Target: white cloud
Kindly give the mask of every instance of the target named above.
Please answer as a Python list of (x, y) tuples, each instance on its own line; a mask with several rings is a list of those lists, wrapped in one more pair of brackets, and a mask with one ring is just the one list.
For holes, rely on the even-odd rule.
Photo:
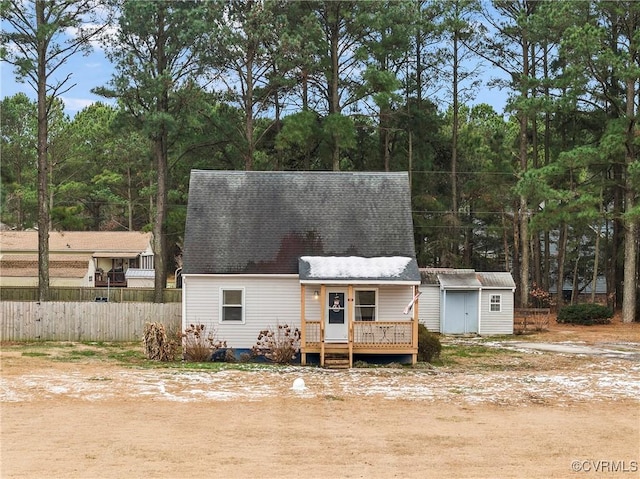
[(72, 112), (77, 112), (97, 102), (95, 100), (79, 98), (60, 97), (65, 105), (65, 110)]

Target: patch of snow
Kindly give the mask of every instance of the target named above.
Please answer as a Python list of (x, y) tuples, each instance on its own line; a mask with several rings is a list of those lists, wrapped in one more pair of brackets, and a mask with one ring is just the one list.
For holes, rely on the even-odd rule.
[(400, 276), (410, 262), (410, 258), (397, 256), (391, 257), (382, 257), (368, 258), (352, 256), (346, 257), (328, 257), (304, 256), (300, 258), (309, 264), (310, 268), (309, 278), (355, 279), (362, 278), (392, 278)]

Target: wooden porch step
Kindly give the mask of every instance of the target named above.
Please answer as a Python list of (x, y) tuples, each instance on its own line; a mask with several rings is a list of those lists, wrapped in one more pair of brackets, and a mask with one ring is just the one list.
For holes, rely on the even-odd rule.
[(349, 356), (349, 347), (347, 343), (325, 343), (324, 367), (330, 369), (349, 369), (350, 365)]
[(331, 354), (348, 355), (349, 344), (345, 343), (325, 343), (325, 354)]
[(329, 356), (325, 356), (324, 367), (330, 369), (349, 369), (350, 365), (349, 358), (348, 356), (336, 355), (331, 355)]

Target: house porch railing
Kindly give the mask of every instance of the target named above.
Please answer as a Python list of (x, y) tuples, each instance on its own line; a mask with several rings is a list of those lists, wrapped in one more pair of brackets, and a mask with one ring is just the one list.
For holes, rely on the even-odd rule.
[[(395, 348), (403, 346), (403, 347), (412, 348), (412, 333), (413, 321), (354, 321), (352, 324), (352, 333), (350, 337), (355, 353), (360, 348), (378, 348), (382, 350), (386, 348)], [(323, 323), (318, 320), (310, 320), (304, 322), (303, 329), (306, 333), (302, 347), (319, 347), (323, 341), (322, 327)]]

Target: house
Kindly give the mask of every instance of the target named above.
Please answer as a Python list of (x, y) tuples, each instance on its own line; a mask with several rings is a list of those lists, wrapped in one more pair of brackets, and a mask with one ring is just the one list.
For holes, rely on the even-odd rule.
[(507, 272), (476, 272), (472, 269), (447, 269), (427, 268), (421, 270), (421, 297), (420, 320), (430, 331), (446, 334), (478, 334), (482, 335), (513, 334), (514, 314), (514, 294), (516, 286), (511, 274)]
[(353, 365), (354, 357), (375, 355), (396, 356), (415, 363), (417, 357), (418, 291), (420, 276), (415, 256), (408, 175), (404, 173), (196, 171), (191, 173), (183, 256), (182, 282), (183, 294), (183, 329), (192, 324), (202, 324), (238, 354), (255, 346), (260, 331), (284, 325), (301, 329), (301, 363)]
[[(50, 285), (56, 287), (72, 286), (77, 287), (122, 287), (149, 286), (141, 281), (132, 281), (130, 285), (127, 277), (140, 270), (140, 275), (153, 275), (154, 262), (151, 233), (106, 231), (102, 232), (64, 232), (54, 231), (49, 233), (49, 263)], [(0, 286), (28, 286), (33, 287), (38, 285), (38, 231), (0, 231)]]

